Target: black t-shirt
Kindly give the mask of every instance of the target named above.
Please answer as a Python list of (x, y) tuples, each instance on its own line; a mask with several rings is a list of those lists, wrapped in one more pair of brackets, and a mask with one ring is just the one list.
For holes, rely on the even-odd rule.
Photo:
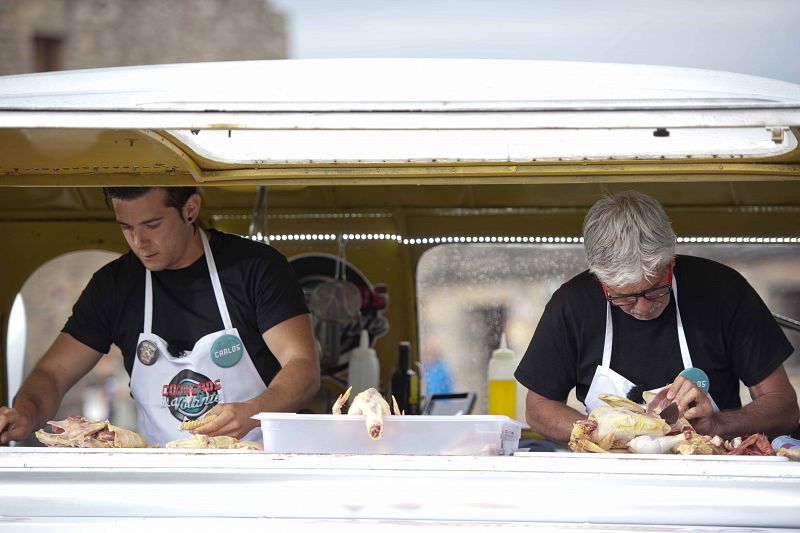
[[(304, 297), (295, 275), (285, 257), (269, 245), (213, 230), (208, 230), (210, 245), (233, 327), (237, 329), (258, 372), (267, 386), (281, 367), (263, 340), (262, 333), (285, 320), (308, 312)], [(139, 333), (143, 331), (144, 315), (145, 268), (133, 252), (129, 252), (96, 271), (73, 308), (73, 312), (62, 331), (101, 353), (107, 353), (112, 343), (119, 347), (123, 355), (125, 369), (131, 375)], [(153, 305), (152, 332), (166, 341), (172, 353), (191, 349), (196, 341), (207, 334), (224, 329), (213, 291), (205, 255), (186, 268), (153, 272)]]
[[(721, 410), (741, 407), (739, 380), (749, 387), (761, 382), (791, 355), (793, 348), (757, 293), (737, 271), (713, 261), (690, 256), (677, 256), (673, 274), (677, 282), (681, 317), (693, 366), (702, 369), (709, 377), (709, 392)], [(549, 301), (535, 331), (528, 348), (515, 373), (517, 380), (529, 389), (552, 400), (563, 401), (575, 386), (577, 399), (583, 403), (597, 366), (601, 364), (605, 332), (606, 302), (600, 283), (592, 273), (584, 271), (561, 286)], [(640, 321), (612, 305), (613, 341), (610, 367), (615, 371), (645, 389), (657, 388), (673, 381), (683, 368), (678, 339), (674, 297), (659, 318), (648, 321)]]

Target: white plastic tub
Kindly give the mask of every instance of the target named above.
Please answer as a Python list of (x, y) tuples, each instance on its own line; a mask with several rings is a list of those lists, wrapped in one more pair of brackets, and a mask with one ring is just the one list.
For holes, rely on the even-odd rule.
[(264, 439), (264, 451), (271, 453), (328, 454), (440, 455), (510, 455), (517, 450), (523, 424), (506, 416), (486, 415), (439, 416), (384, 416), (384, 427), (381, 439), (373, 440), (369, 436), (363, 415), (331, 415), (268, 413), (259, 413), (252, 418), (260, 420)]

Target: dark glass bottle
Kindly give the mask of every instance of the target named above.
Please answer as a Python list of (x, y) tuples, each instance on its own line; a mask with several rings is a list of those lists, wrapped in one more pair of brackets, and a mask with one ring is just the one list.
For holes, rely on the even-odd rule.
[(411, 367), (410, 342), (404, 341), (399, 344), (398, 364), (391, 377), (390, 388), (390, 394), (394, 396), (401, 411), (408, 415), (419, 414), (419, 381), (417, 373)]

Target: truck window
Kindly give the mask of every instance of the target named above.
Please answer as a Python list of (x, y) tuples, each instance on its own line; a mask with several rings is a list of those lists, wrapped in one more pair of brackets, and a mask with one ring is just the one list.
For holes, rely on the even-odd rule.
[[(486, 372), (490, 353), (498, 346), (501, 334), (505, 331), (509, 347), (521, 358), (526, 349), (546, 303), (561, 284), (587, 267), (582, 245), (577, 238), (552, 238), (528, 238), (528, 242), (504, 243), (450, 244), (433, 247), (421, 255), (417, 271), (417, 288), (420, 356), (426, 393), (475, 391), (478, 396), (474, 414), (487, 413), (487, 389)], [(750, 282), (772, 312), (797, 320), (800, 316), (800, 281), (796, 274), (800, 269), (800, 245), (788, 239), (781, 244), (777, 239), (757, 238), (682, 238), (676, 253), (711, 258), (735, 268)], [(785, 364), (794, 388), (800, 391), (800, 332), (785, 330), (796, 351)], [(523, 402), (518, 402), (517, 418), (524, 420)], [(742, 386), (742, 403), (750, 402), (746, 387)], [(572, 394), (568, 404), (582, 410)]]

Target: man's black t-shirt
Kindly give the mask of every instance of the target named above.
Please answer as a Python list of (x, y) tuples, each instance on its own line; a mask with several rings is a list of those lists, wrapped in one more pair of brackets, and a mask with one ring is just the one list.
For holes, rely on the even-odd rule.
[[(770, 374), (791, 355), (793, 348), (756, 292), (737, 271), (711, 260), (689, 256), (677, 256), (673, 273), (677, 281), (681, 317), (693, 366), (704, 370), (709, 377), (709, 393), (721, 409), (740, 408), (739, 379), (748, 387), (757, 384)], [(592, 273), (584, 271), (559, 288), (548, 303), (527, 350), (515, 373), (517, 380), (529, 389), (552, 400), (563, 401), (575, 386), (577, 399), (583, 403), (597, 366), (601, 364), (605, 332), (606, 302), (600, 283)], [(683, 368), (678, 339), (674, 297), (659, 318), (648, 321), (640, 321), (612, 305), (613, 340), (610, 368), (645, 389), (657, 388), (673, 381)]]
[[(271, 246), (214, 230), (207, 230), (213, 255), (233, 327), (237, 329), (258, 372), (267, 386), (281, 367), (262, 339), (262, 333), (285, 320), (308, 312), (302, 291), (287, 259)], [(132, 371), (138, 337), (144, 326), (145, 268), (133, 252), (129, 252), (96, 271), (74, 306), (72, 314), (62, 331), (101, 353), (107, 353), (112, 343), (120, 348), (128, 375)], [(186, 268), (153, 272), (153, 305), (152, 332), (166, 341), (174, 354), (191, 349), (196, 341), (207, 334), (224, 329), (213, 291), (205, 255)]]

